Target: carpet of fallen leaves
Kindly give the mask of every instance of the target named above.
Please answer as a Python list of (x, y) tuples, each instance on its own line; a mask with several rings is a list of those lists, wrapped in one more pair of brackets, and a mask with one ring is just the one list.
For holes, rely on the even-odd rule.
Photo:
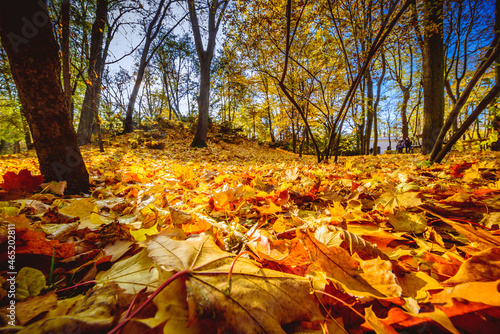
[(42, 183), (33, 152), (0, 158), (0, 221), (1, 263), (0, 314), (2, 331), (22, 333), (290, 333), (442, 333), (497, 333), (500, 326), (500, 154), (491, 152), (451, 153), (444, 163), (432, 165), (418, 154), (342, 157), (337, 164), (314, 164), (313, 159), (243, 141), (232, 144), (211, 142), (209, 149), (188, 148), (189, 140), (168, 131), (164, 137), (135, 134), (115, 138), (102, 154), (93, 145), (82, 149), (91, 178), (92, 193), (82, 196), (64, 195), (65, 183)]

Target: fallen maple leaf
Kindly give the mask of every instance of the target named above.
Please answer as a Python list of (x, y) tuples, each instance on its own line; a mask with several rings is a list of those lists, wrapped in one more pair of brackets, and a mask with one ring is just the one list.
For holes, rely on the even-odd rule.
[(187, 297), (177, 294), (177, 298), (187, 298), (191, 324), (199, 318), (215, 321), (220, 332), (259, 333), (285, 333), (281, 326), (297, 321), (310, 321), (322, 319), (318, 302), (312, 293), (309, 280), (302, 277), (261, 268), (252, 261), (244, 258), (238, 258), (232, 267), (235, 255), (221, 250), (210, 236), (194, 238), (183, 241), (173, 240), (160, 234), (148, 243), (148, 251), (153, 260), (165, 270), (176, 272), (187, 271), (188, 277), (186, 281)]
[(395, 209), (403, 207), (406, 208), (414, 207), (418, 206), (422, 204), (421, 198), (418, 198), (418, 192), (406, 192), (402, 193), (396, 192), (386, 192), (380, 196), (377, 202), (381, 204), (385, 207), (385, 211), (391, 213), (395, 211)]
[(23, 169), (17, 173), (9, 171), (4, 174), (3, 177), (4, 182), (0, 186), (2, 188), (5, 190), (22, 190), (29, 193), (33, 192), (38, 189), (42, 183), (45, 178), (41, 175), (31, 175), (31, 170)]
[(418, 234), (423, 233), (427, 228), (427, 218), (421, 214), (417, 213), (411, 213), (400, 210), (396, 210), (395, 214), (388, 214), (389, 222), (397, 232), (406, 232)]
[(96, 281), (104, 283), (112, 280), (128, 293), (137, 293), (146, 287), (149, 291), (152, 291), (158, 287), (158, 271), (154, 268), (154, 264), (148, 256), (146, 251), (144, 248), (141, 252), (129, 258), (116, 263), (107, 271), (98, 273), (96, 277)]
[(351, 257), (349, 253), (344, 249), (339, 247), (334, 246), (328, 247), (316, 239), (311, 231), (307, 229), (299, 229), (297, 231), (297, 237), (301, 240), (308, 251), (313, 262), (319, 265), (324, 273), (328, 278), (341, 285), (346, 292), (359, 297), (373, 297), (382, 298), (386, 297), (384, 294), (376, 289), (361, 276), (363, 272), (358, 261)]

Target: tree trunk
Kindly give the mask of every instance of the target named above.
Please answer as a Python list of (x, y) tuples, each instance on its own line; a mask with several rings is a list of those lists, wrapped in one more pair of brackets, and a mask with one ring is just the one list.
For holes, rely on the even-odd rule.
[(410, 98), (410, 88), (404, 88), (402, 87), (403, 97), (401, 109), (402, 132), (402, 137), (405, 138), (409, 138), (409, 132), (408, 119), (407, 114), (408, 102)]
[(384, 53), (382, 53), (381, 57), (382, 67), (381, 74), (379, 79), (377, 83), (377, 91), (376, 96), (373, 107), (373, 121), (374, 135), (373, 154), (375, 157), (378, 153), (378, 108), (380, 100), (381, 94), (381, 89), (383, 81), (384, 81), (386, 69), (386, 63)]
[(197, 97), (198, 109), (198, 119), (197, 130), (190, 146), (193, 147), (207, 147), (208, 122), (209, 120), (209, 111), (210, 79), (210, 69), (212, 57), (205, 54), (205, 56), (200, 59), (200, 79), (199, 96)]
[(69, 108), (65, 101), (61, 81), (61, 67), (59, 61), (59, 47), (56, 42), (45, 1), (16, 0), (18, 1), (0, 1), (0, 34), (2, 45), (8, 56), (13, 78), (16, 84), (20, 100), (32, 133), (41, 171), (46, 181), (59, 181), (66, 180), (68, 184), (67, 193), (89, 192), (89, 176), (77, 144), (76, 134), (70, 119)]
[(145, 46), (143, 48), (140, 62), (138, 72), (132, 92), (130, 97), (125, 120), (123, 133), (129, 133), (133, 131), (133, 112), (137, 97), (144, 75), (146, 67), (151, 59), (151, 55), (149, 55), (151, 44), (158, 34), (160, 30), (161, 24), (168, 10), (164, 6), (165, 0), (161, 0), (155, 15), (149, 25), (146, 34)]
[(33, 149), (34, 146), (32, 141), (30, 129), (26, 118), (25, 113), (21, 104), (21, 109), (20, 111), (23, 129), (25, 140), (25, 142), (27, 150)]
[(364, 154), (368, 155), (369, 153), (372, 129), (374, 116), (373, 103), (374, 102), (373, 95), (373, 82), (369, 68), (366, 72), (367, 88), (367, 109), (366, 107), (367, 112), (367, 116), (365, 132), (365, 140), (366, 146)]
[(443, 34), (443, 4), (442, 0), (424, 0), (424, 38), (423, 61), (424, 116), (424, 120), (422, 138), (422, 154), (429, 154), (433, 148), (444, 122), (444, 57)]
[(453, 146), (459, 139), (468, 129), (470, 126), (496, 97), (500, 92), (500, 82), (497, 82), (494, 87), (492, 87), (486, 96), (482, 100), (467, 119), (463, 123), (457, 131), (437, 154), (435, 158), (431, 161), (435, 162), (440, 163)]
[[(496, 151), (500, 151), (500, 112), (497, 107), (492, 109), (496, 112), (493, 118), (492, 123), (493, 131), (497, 131), (498, 139), (491, 144), (491, 150)], [(495, 11), (495, 34), (498, 36), (500, 33), (500, 0), (496, 0)], [(496, 81), (500, 83), (500, 55), (496, 61), (496, 66), (495, 71)]]
[[(200, 64), (200, 82), (199, 95), (197, 99), (198, 105), (198, 119), (197, 130), (190, 147), (207, 147), (206, 143), (208, 130), (209, 112), (210, 74), (210, 68), (214, 53), (216, 41), (216, 36), (224, 13), (229, 1), (212, 0), (209, 4), (210, 9), (208, 12), (208, 40), (205, 50), (202, 40), (202, 36), (197, 13), (194, 0), (187, 0), (192, 30), (198, 57)], [(220, 10), (218, 17), (216, 12)]]
[(276, 140), (275, 139), (272, 121), (272, 116), (270, 104), (269, 93), (269, 87), (267, 79), (265, 81), (263, 78), (263, 82), (265, 89), (266, 96), (267, 110), (268, 122), (269, 128), (269, 132), (272, 144), (273, 142), (274, 144)]
[(96, 16), (92, 26), (90, 53), (88, 72), (88, 81), (83, 103), (80, 118), (78, 129), (78, 141), (79, 145), (85, 145), (91, 143), (91, 137), (94, 121), (98, 113), (99, 95), (102, 78), (101, 71), (104, 30), (107, 19), (108, 7), (108, 0), (97, 0)]
[[(63, 0), (61, 4), (62, 28), (62, 33), (61, 48), (63, 68), (63, 79), (65, 100), (67, 105), (71, 107), (71, 101), (72, 95), (70, 71), (70, 51), (69, 47), (70, 25), (70, 0)], [(70, 112), (71, 118), (73, 121), (73, 113), (71, 109)]]

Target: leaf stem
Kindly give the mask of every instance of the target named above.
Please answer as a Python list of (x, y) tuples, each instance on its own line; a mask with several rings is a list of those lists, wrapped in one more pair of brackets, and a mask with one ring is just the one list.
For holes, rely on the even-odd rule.
[(77, 284), (70, 287), (69, 287), (62, 289), (56, 291), (57, 293), (73, 289), (77, 288), (81, 286), (89, 285), (90, 284), (94, 284), (99, 283), (95, 280), (90, 280), (92, 281), (88, 281)]
[(253, 257), (256, 261), (259, 261), (259, 259), (252, 253), (248, 251), (247, 251), (239, 253), (233, 260), (228, 274), (228, 285), (225, 292), (226, 292), (228, 296), (231, 290), (231, 279), (234, 266), (239, 257), (243, 255), (244, 254), (248, 254)]
[(132, 311), (132, 309), (136, 302), (138, 298), (141, 293), (145, 293), (147, 291), (147, 287), (138, 292), (132, 301), (129, 306), (125, 315), (125, 317), (128, 317)]
[(350, 305), (348, 304), (344, 301), (326, 292), (318, 290), (314, 290), (315, 293), (318, 293), (323, 294), (336, 300), (337, 301), (338, 301), (344, 305), (349, 308), (355, 313), (363, 319), (366, 320), (364, 316), (356, 310)]
[(471, 224), (475, 226), (480, 227), (487, 230), (492, 231), (493, 231), (492, 229), (482, 225), (478, 223), (473, 222), (462, 219), (454, 218), (448, 218), (451, 220), (459, 222)]
[(124, 320), (117, 325), (110, 331), (106, 334), (113, 334), (118, 333), (121, 328), (132, 318), (134, 317), (148, 305), (162, 290), (179, 277), (190, 273), (192, 271), (189, 269), (185, 269), (178, 272), (171, 277), (155, 290), (155, 292), (149, 296), (147, 300), (138, 307), (133, 313), (126, 316)]

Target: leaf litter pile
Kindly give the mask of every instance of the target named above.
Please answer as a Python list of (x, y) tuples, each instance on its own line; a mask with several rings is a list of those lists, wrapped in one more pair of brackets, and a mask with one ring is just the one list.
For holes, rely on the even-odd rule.
[[(1, 330), (14, 333), (361, 333), (369, 332), (386, 333), (496, 333), (500, 325), (500, 156), (495, 152), (452, 153), (444, 163), (431, 165), (420, 155), (393, 155), (341, 158), (338, 164), (315, 164), (312, 160), (247, 142), (237, 144), (213, 143), (206, 149), (188, 149), (189, 140), (169, 135), (163, 141), (130, 147), (131, 135), (119, 137), (102, 155), (94, 146), (82, 149), (92, 183), (92, 193), (82, 196), (64, 195), (65, 183), (42, 183), (33, 152), (0, 159), (0, 221), (2, 249), (7, 249), (8, 237), (15, 225), (15, 258), (2, 251)], [(12, 298), (8, 272), (17, 271), (15, 290), (15, 320), (8, 316)]]

